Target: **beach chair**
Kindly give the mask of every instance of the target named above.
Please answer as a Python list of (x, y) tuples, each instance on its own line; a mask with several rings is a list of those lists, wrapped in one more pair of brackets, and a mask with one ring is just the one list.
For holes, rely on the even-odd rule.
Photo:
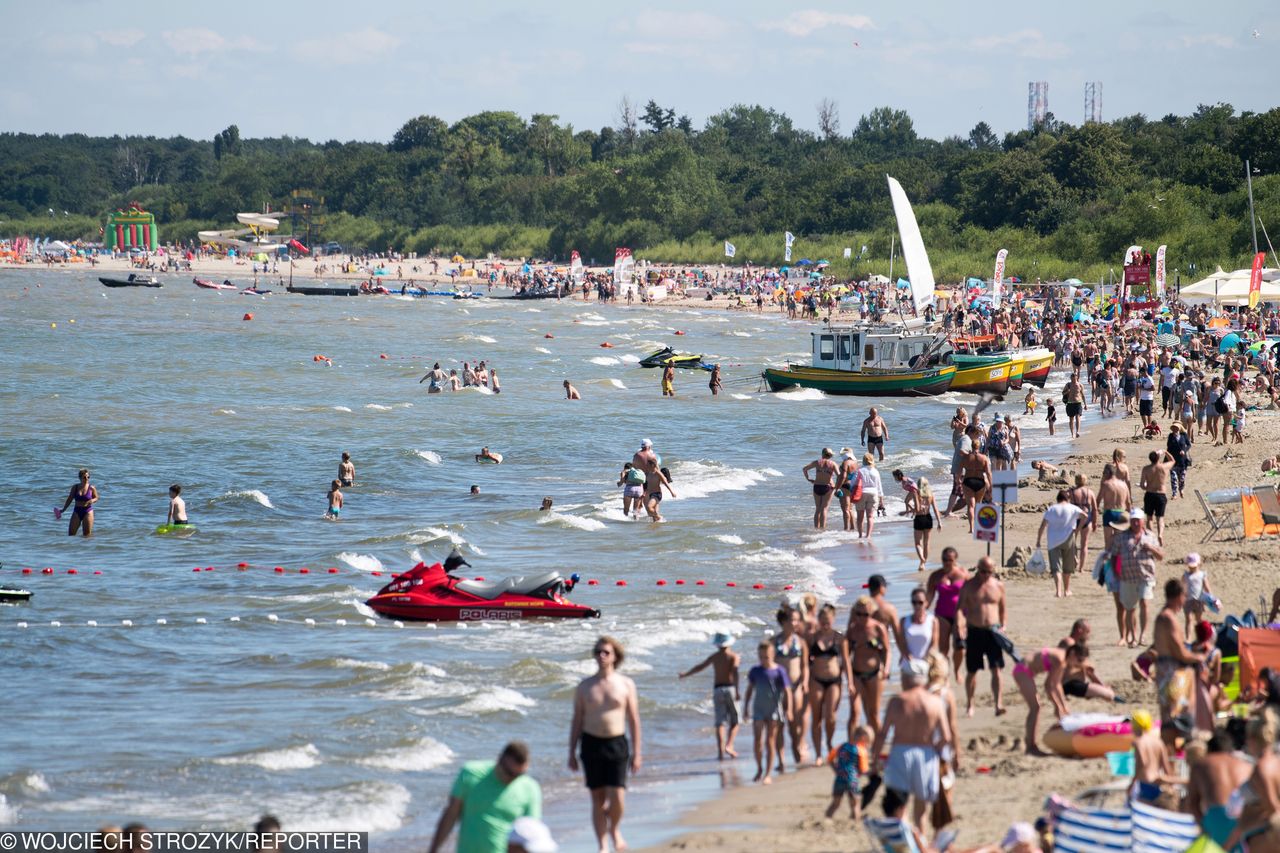
[(1113, 809), (1091, 808), (1068, 808), (1058, 815), (1054, 835), (1054, 853), (1128, 853), (1132, 840), (1132, 824), (1131, 813), (1128, 808)]
[[(1243, 538), (1247, 540), (1256, 539), (1268, 536), (1280, 536), (1280, 523), (1269, 524), (1265, 522), (1260, 499), (1257, 494), (1241, 494), (1241, 510), (1243, 533)], [(1275, 495), (1273, 491), (1270, 498), (1275, 499)]]
[(1280, 525), (1280, 497), (1273, 486), (1267, 484), (1254, 487), (1253, 492), (1258, 499), (1264, 524), (1270, 526)]
[[(1221, 531), (1233, 532), (1242, 525), (1231, 517), (1229, 511), (1221, 515), (1217, 515), (1210, 506), (1201, 491), (1197, 489), (1194, 491), (1211, 529), (1204, 536), (1201, 540), (1201, 544), (1209, 542)], [(1233, 533), (1233, 538), (1239, 538), (1239, 533)]]
[(884, 853), (921, 853), (911, 830), (906, 821), (900, 818), (864, 818), (864, 825), (868, 831), (879, 843)]
[(1132, 853), (1184, 853), (1202, 833), (1193, 815), (1166, 810), (1134, 801), (1131, 805), (1132, 813)]

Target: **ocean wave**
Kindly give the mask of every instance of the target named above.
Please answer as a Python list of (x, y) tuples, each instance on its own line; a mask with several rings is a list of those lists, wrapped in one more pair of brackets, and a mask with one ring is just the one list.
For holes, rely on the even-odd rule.
[(240, 490), (226, 492), (216, 498), (214, 502), (248, 499), (266, 508), (275, 509), (269, 498), (264, 492), (254, 489)]
[(213, 414), (218, 415), (236, 415), (237, 413), (235, 410), (227, 408), (221, 408), (214, 411)]
[(713, 538), (724, 544), (731, 545), (744, 545), (745, 543), (741, 537), (734, 535), (728, 534), (726, 535), (715, 535)]
[(575, 321), (589, 321), (608, 322), (607, 318), (597, 313), (591, 312), (582, 313), (575, 316)]
[(373, 403), (369, 403), (364, 406), (365, 409), (377, 411), (391, 411), (393, 407)]
[(767, 547), (757, 552), (739, 556), (738, 560), (747, 565), (766, 567), (767, 575), (761, 578), (744, 578), (744, 581), (776, 584), (782, 582), (794, 584), (798, 591), (815, 591), (819, 597), (833, 601), (839, 597), (839, 591), (831, 580), (836, 569), (833, 565), (815, 557), (773, 547)]
[(771, 476), (775, 476), (778, 472), (768, 473), (764, 470), (731, 467), (718, 463), (690, 462), (678, 462), (672, 468), (672, 484), (679, 499), (694, 498), (702, 498), (723, 491), (741, 491), (749, 488)]
[(598, 356), (587, 359), (589, 362), (601, 366), (613, 366), (618, 365), (622, 362), (617, 358), (604, 356)]
[(23, 797), (28, 797), (48, 793), (51, 789), (44, 777), (38, 772), (19, 771), (0, 778), (0, 796), (7, 794)]
[(537, 352), (544, 354), (551, 354), (550, 350), (544, 347), (536, 347), (533, 349)]
[(438, 465), (442, 464), (442, 459), (438, 453), (428, 450), (418, 450), (414, 449), (412, 453), (429, 464), (434, 465)]
[(358, 783), (312, 793), (286, 793), (272, 800), (272, 809), (280, 818), (283, 825), (292, 831), (309, 832), (335, 832), (350, 831), (375, 833), (396, 830), (403, 825), (412, 796), (404, 786), (385, 782), (375, 781)]
[(357, 760), (358, 764), (380, 769), (395, 771), (416, 772), (425, 771), (449, 764), (456, 756), (448, 746), (431, 738), (424, 738), (398, 747), (373, 752)]
[(465, 334), (459, 338), (460, 341), (477, 342), (492, 344), (497, 343), (495, 338), (485, 335), (475, 334), (477, 335)]
[(342, 552), (336, 555), (336, 559), (360, 571), (368, 572), (381, 571), (386, 571), (380, 560), (370, 555), (363, 555), (351, 552)]
[(754, 336), (751, 333), (740, 330), (731, 330), (724, 333), (729, 336), (740, 337), (744, 337), (749, 338)]
[(724, 632), (734, 635), (746, 634), (750, 629), (745, 622), (733, 619), (673, 618), (635, 626), (632, 631), (625, 632), (621, 639), (629, 655), (642, 656), (650, 654), (663, 647), (685, 643), (704, 642), (717, 632)]
[(630, 353), (620, 354), (619, 359), (625, 363), (638, 364), (641, 360), (639, 356)]
[[(822, 550), (841, 546), (857, 540), (858, 536), (856, 531), (830, 530), (815, 535), (808, 539), (800, 546), (804, 550)], [(829, 515), (828, 521), (840, 522), (839, 509), (837, 505)]]
[[(420, 702), (445, 698), (454, 699), (470, 694), (470, 688), (460, 682), (415, 676), (398, 681), (375, 690), (364, 692), (364, 696), (381, 701), (394, 702)], [(456, 703), (450, 703), (447, 708), (440, 708), (441, 712), (455, 708)]]
[(552, 510), (540, 517), (537, 523), (540, 525), (545, 524), (555, 524), (565, 527), (586, 531), (600, 530), (605, 528), (605, 523), (596, 519), (580, 516), (565, 514)]
[(475, 715), (490, 714), (511, 711), (524, 715), (527, 709), (536, 706), (537, 701), (513, 689), (500, 686), (493, 686), (483, 690), (458, 706), (442, 710), (464, 717)]
[(352, 409), (345, 406), (338, 405), (331, 408), (335, 411), (347, 413), (352, 413)]
[(274, 771), (295, 770), (307, 769), (320, 764), (320, 751), (312, 744), (308, 743), (301, 746), (290, 747), (282, 749), (251, 752), (239, 755), (222, 757), (211, 759), (212, 763), (220, 765), (251, 765)]
[(9, 805), (7, 798), (4, 794), (0, 794), (0, 825), (4, 825), (17, 822), (19, 811), (17, 807)]
[(790, 389), (779, 392), (772, 395), (774, 399), (790, 401), (812, 401), (825, 400), (826, 396), (821, 390), (810, 388), (798, 388)]
[(741, 400), (748, 400), (753, 399), (753, 395), (736, 393), (732, 393), (730, 396), (734, 399)]

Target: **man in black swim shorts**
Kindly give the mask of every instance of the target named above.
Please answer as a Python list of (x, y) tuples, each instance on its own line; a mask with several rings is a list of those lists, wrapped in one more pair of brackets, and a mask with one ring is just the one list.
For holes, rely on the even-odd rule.
[[(641, 732), (636, 688), (632, 680), (616, 671), (625, 658), (623, 647), (613, 637), (601, 636), (592, 650), (598, 668), (596, 674), (583, 680), (576, 689), (570, 735), (568, 767), (576, 772), (581, 764), (592, 799), (592, 821), (599, 849), (606, 850), (611, 840), (615, 850), (624, 849), (626, 845), (618, 829), (623, 815), (627, 773), (639, 771), (641, 764)], [(628, 743), (628, 728), (633, 741)]]

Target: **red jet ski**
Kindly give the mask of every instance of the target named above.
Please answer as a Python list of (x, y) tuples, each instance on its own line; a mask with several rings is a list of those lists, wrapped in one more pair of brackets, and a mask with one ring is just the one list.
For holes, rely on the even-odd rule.
[[(600, 611), (565, 600), (564, 595), (572, 590), (578, 579), (577, 574), (567, 579), (555, 571), (520, 577), (510, 577), (494, 582), (460, 579), (448, 573), (444, 565), (437, 563), (429, 566), (421, 562), (408, 572), (399, 575), (365, 603), (382, 616), (404, 620), (429, 621), (506, 621), (530, 618), (576, 618), (599, 617)], [(451, 559), (445, 562), (452, 569), (465, 561)]]
[(224, 280), (224, 283), (220, 284), (210, 280), (194, 277), (193, 282), (197, 287), (205, 289), (222, 290), (233, 290), (238, 289), (236, 285)]

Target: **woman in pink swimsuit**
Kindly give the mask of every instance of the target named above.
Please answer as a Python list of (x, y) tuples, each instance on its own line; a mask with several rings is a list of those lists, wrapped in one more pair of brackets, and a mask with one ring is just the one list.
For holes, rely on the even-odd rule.
[(926, 583), (926, 598), (935, 605), (934, 614), (938, 619), (939, 649), (942, 654), (950, 656), (954, 661), (953, 671), (960, 674), (964, 647), (960, 631), (958, 602), (964, 583), (970, 579), (970, 574), (958, 561), (958, 554), (955, 548), (947, 547), (942, 552), (942, 567), (931, 574)]
[(1059, 720), (1069, 712), (1066, 703), (1062, 683), (1068, 657), (1074, 657), (1082, 664), (1088, 657), (1088, 650), (1083, 644), (1076, 643), (1066, 649), (1044, 647), (1013, 667), (1013, 677), (1028, 707), (1025, 735), (1025, 748), (1028, 755), (1046, 755), (1038, 746), (1036, 732), (1041, 706), (1037, 695), (1036, 678), (1043, 673), (1046, 677), (1045, 692)]

